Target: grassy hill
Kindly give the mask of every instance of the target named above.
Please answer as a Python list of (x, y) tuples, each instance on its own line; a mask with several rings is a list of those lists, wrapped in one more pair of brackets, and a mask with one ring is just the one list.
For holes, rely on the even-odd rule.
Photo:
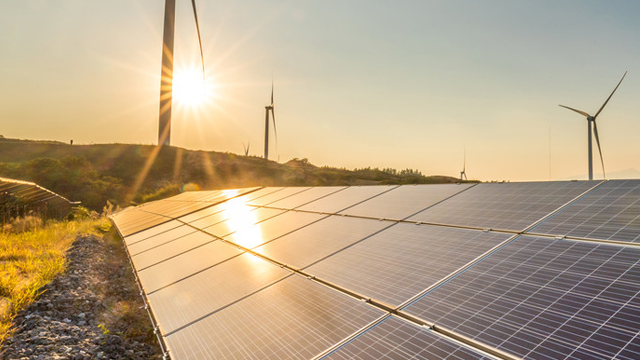
[(10, 139), (0, 138), (0, 176), (35, 182), (72, 200), (82, 201), (83, 205), (96, 210), (101, 209), (107, 201), (122, 206), (128, 206), (131, 201), (142, 202), (176, 194), (185, 189), (218, 189), (257, 186), (300, 186), (447, 183), (457, 182), (456, 178), (441, 176), (425, 176), (416, 170), (375, 169), (367, 168), (352, 170), (314, 166), (305, 159), (295, 159), (283, 164), (253, 156), (242, 156), (230, 153), (195, 151), (171, 146), (159, 147), (148, 145), (118, 144), (74, 145), (59, 142)]

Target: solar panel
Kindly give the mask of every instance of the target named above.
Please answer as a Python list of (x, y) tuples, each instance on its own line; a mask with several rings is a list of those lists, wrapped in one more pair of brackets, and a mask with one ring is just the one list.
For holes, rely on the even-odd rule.
[(285, 279), (171, 334), (165, 337), (172, 359), (310, 359), (383, 315), (382, 312), (364, 303), (296, 275), (293, 275)]
[(188, 251), (195, 250), (201, 246), (216, 240), (212, 236), (200, 231), (197, 231), (181, 237), (174, 241), (170, 241), (163, 244), (138, 253), (131, 257), (133, 263), (137, 270), (141, 270), (160, 262), (179, 255)]
[(251, 249), (288, 233), (296, 230), (326, 217), (326, 215), (311, 213), (289, 211), (280, 215), (268, 219), (251, 226), (244, 228), (225, 237), (226, 239), (243, 247)]
[(374, 235), (306, 269), (307, 273), (376, 299), (398, 306), (464, 265), (509, 238), (510, 234), (494, 233), (487, 233), (479, 231), (400, 223)]
[(640, 180), (624, 181), (527, 183), (397, 186), (264, 188), (247, 193), (214, 191), (186, 194), (125, 210), (113, 216), (126, 245), (157, 326), (173, 360), (227, 358), (424, 358), (477, 359), (489, 356), (544, 359), (640, 359), (640, 214)]
[(418, 214), (408, 219), (414, 221), (447, 224), (472, 227), (513, 230), (520, 231), (528, 227), (597, 184), (596, 182), (543, 182), (521, 183), (486, 183), (480, 184)]
[(300, 207), (299, 210), (327, 213), (336, 213), (340, 211), (376, 196), (382, 193), (393, 189), (397, 187), (397, 185), (392, 186), (363, 186), (349, 187), (346, 189), (341, 191), (319, 199)]
[(146, 213), (138, 210), (136, 211), (130, 211), (114, 218), (116, 224), (120, 233), (125, 237), (161, 224), (171, 220), (170, 218), (161, 215)]
[(448, 282), (406, 307), (405, 311), (522, 357), (541, 359), (600, 359), (604, 358), (635, 359), (639, 358), (640, 302), (640, 249), (636, 248), (522, 236)]
[(346, 214), (356, 216), (402, 220), (443, 200), (472, 186), (469, 184), (440, 184), (427, 186), (406, 185), (395, 188), (378, 196), (372, 198), (340, 212), (342, 214)]
[(345, 189), (345, 186), (333, 186), (331, 187), (315, 187), (305, 191), (298, 193), (277, 201), (269, 203), (268, 206), (272, 207), (288, 209), (293, 209), (300, 206)]
[(197, 230), (185, 225), (178, 227), (162, 233), (128, 245), (129, 252), (132, 256), (142, 252), (175, 240), (180, 238), (183, 236), (196, 232)]
[(288, 197), (311, 189), (310, 187), (292, 187), (288, 188), (285, 188), (262, 197), (248, 201), (247, 204), (257, 206), (264, 206), (277, 201), (284, 199)]
[(303, 268), (327, 256), (394, 224), (389, 222), (368, 219), (352, 218), (337, 216), (330, 216), (326, 218), (283, 236), (254, 250), (259, 253), (285, 264), (298, 268)]
[(536, 233), (562, 235), (587, 238), (633, 242), (640, 242), (640, 180), (610, 180), (605, 183), (554, 216), (531, 230)]
[(180, 216), (179, 220), (185, 223), (189, 223), (197, 221), (203, 219), (220, 212), (224, 209), (224, 203), (220, 203), (222, 204), (215, 205), (181, 217)]
[(176, 228), (183, 225), (181, 222), (173, 220), (174, 221), (169, 221), (146, 230), (141, 231), (129, 236), (125, 236), (124, 239), (127, 244), (133, 244), (145, 239)]
[(491, 358), (436, 334), (431, 331), (395, 317), (389, 317), (326, 356), (321, 358), (334, 360), (345, 359), (444, 359), (452, 360), (487, 359)]
[(152, 265), (138, 271), (139, 277), (147, 293), (152, 293), (163, 287), (167, 286), (187, 277), (210, 268), (223, 261), (243, 253), (238, 248), (231, 246), (220, 241), (214, 241), (203, 245), (195, 251), (188, 251), (172, 257), (165, 258), (156, 262)]
[(291, 274), (290, 272), (250, 254), (243, 254), (221, 263), (204, 271), (192, 275), (152, 293), (148, 294), (149, 302), (153, 306), (155, 315), (161, 325), (163, 333), (167, 334), (195, 322), (219, 309), (256, 291), (272, 282)]
[(232, 233), (241, 231), (252, 226), (252, 225), (265, 220), (269, 218), (277, 216), (286, 212), (286, 210), (282, 210), (262, 208), (256, 208), (246, 205), (239, 206), (233, 206), (223, 212), (222, 216), (227, 217), (228, 219), (210, 226), (203, 227), (203, 230), (216, 236), (221, 237)]

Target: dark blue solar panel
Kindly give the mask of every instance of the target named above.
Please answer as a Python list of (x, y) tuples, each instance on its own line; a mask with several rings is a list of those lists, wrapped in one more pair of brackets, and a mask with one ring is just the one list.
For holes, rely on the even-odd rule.
[(531, 232), (546, 234), (562, 235), (597, 239), (636, 242), (640, 242), (640, 180), (610, 180), (557, 214), (534, 228)]
[(580, 242), (523, 236), (519, 238), (443, 285), (406, 307), (406, 311), (518, 356), (539, 359), (589, 359), (602, 358), (636, 359), (640, 356), (638, 352), (640, 325), (640, 249)]
[(424, 359), (442, 359), (455, 360), (478, 359), (492, 359), (470, 349), (446, 339), (424, 328), (391, 316), (355, 338), (321, 359)]
[(408, 219), (414, 221), (447, 224), (471, 227), (499, 229), (521, 231), (538, 221), (597, 184), (596, 182), (531, 182), (529, 183), (487, 183), (479, 184), (467, 190)]
[(374, 235), (304, 270), (308, 273), (358, 292), (366, 296), (398, 306), (507, 239), (512, 235), (507, 234), (422, 225), (400, 223)]

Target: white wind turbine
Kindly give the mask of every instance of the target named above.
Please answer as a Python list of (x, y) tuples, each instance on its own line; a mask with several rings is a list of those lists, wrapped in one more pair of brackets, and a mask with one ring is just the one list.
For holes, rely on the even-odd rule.
[(466, 148), (464, 149), (463, 162), (463, 168), (461, 172), (460, 173), (460, 182), (462, 182), (464, 177), (464, 180), (467, 180), (466, 170)]
[(264, 158), (268, 160), (269, 140), (269, 113), (271, 112), (272, 119), (273, 123), (276, 146), (277, 150), (277, 134), (275, 117), (274, 110), (274, 89), (273, 78), (272, 80), (271, 102), (269, 106), (265, 106), (265, 137), (264, 154)]
[(583, 111), (579, 110), (563, 105), (558, 105), (560, 106), (578, 113), (586, 117), (587, 118), (588, 132), (588, 166), (589, 180), (593, 180), (592, 150), (592, 123), (593, 125), (593, 130), (598, 148), (602, 165), (603, 173), (603, 177), (606, 178), (602, 153), (597, 129), (596, 120), (597, 116), (600, 114), (615, 92), (623, 80), (627, 73), (626, 70), (622, 78), (609, 96), (604, 103), (596, 113), (592, 116), (587, 113)]
[[(160, 103), (158, 145), (170, 145), (171, 121), (173, 70), (173, 60), (175, 17), (175, 6), (176, 0), (165, 0), (165, 11), (163, 41), (162, 61), (161, 78)], [(195, 0), (191, 0), (192, 4), (200, 48), (203, 77), (205, 76), (204, 63), (202, 44), (196, 8)]]

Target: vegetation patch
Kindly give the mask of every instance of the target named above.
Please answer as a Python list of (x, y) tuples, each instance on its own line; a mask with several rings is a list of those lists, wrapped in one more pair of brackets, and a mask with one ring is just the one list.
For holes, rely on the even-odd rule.
[(12, 322), (16, 313), (30, 304), (41, 294), (41, 288), (50, 282), (65, 269), (65, 254), (77, 236), (84, 233), (95, 233), (109, 224), (108, 219), (104, 218), (96, 219), (82, 218), (71, 221), (51, 222), (44, 222), (39, 218), (29, 216), (15, 220), (3, 226), (3, 230), (0, 234), (0, 345), (11, 333)]

